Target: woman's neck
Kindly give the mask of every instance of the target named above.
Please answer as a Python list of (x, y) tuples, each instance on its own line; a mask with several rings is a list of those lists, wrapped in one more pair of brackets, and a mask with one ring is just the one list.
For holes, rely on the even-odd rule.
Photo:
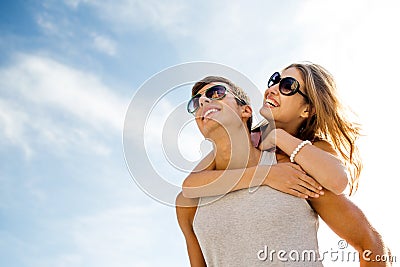
[(298, 133), (298, 130), (301, 124), (300, 122), (299, 124), (287, 123), (275, 122), (275, 128), (283, 129), (284, 130), (288, 133), (294, 136)]

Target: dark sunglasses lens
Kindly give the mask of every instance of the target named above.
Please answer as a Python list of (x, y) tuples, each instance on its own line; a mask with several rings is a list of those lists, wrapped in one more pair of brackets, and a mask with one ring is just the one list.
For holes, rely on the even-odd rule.
[(298, 81), (293, 78), (289, 77), (285, 78), (283, 78), (280, 82), (280, 84), (279, 89), (282, 94), (287, 95), (291, 95), (295, 94), (298, 89), (299, 85)]
[(275, 72), (270, 78), (267, 85), (268, 87), (269, 88), (274, 85), (278, 83), (279, 83), (280, 79), (280, 74), (277, 72)]
[(205, 94), (206, 97), (210, 99), (218, 99), (224, 97), (226, 93), (226, 88), (224, 86), (220, 85), (216, 85), (208, 89), (207, 90)]
[(200, 97), (198, 96), (196, 96), (192, 98), (188, 103), (187, 109), (189, 113), (192, 113), (196, 111), (199, 107), (199, 99)]

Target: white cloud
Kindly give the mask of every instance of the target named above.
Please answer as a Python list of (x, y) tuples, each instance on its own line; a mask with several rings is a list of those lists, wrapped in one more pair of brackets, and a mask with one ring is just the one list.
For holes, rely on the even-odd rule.
[(96, 15), (109, 24), (111, 30), (117, 33), (124, 32), (132, 32), (132, 29), (151, 30), (150, 34), (159, 34), (173, 46), (181, 58), (192, 60), (201, 60), (214, 61), (227, 64), (250, 74), (254, 77), (260, 76), (265, 79), (267, 67), (271, 71), (271, 66), (281, 66), (282, 62), (288, 62), (301, 48), (293, 45), (301, 36), (301, 28), (291, 18), (297, 16), (296, 9), (300, 3), (294, 1), (286, 2), (281, 5), (273, 5), (269, 2), (251, 2), (245, 5), (238, 2), (226, 1), (208, 1), (200, 4), (178, 0), (166, 2), (153, 0), (149, 1), (128, 0), (118, 1), (104, 1), (88, 0), (80, 2), (81, 5), (87, 5), (96, 11)]
[[(155, 240), (154, 231), (151, 226), (155, 226), (150, 217), (154, 211), (154, 205), (153, 208), (137, 207), (129, 207), (106, 210), (98, 214), (77, 219), (71, 226), (72, 235), (78, 250), (88, 257), (93, 261), (97, 263), (96, 266), (124, 266), (130, 263), (135, 267), (135, 254), (145, 248), (149, 248)], [(100, 258), (99, 252), (103, 252)]]
[(93, 44), (95, 48), (99, 51), (111, 56), (114, 56), (116, 53), (116, 42), (111, 39), (105, 36), (94, 33), (92, 35), (93, 40)]
[(29, 157), (32, 155), (32, 149), (27, 141), (24, 137), (25, 133), (25, 129), (24, 125), (28, 122), (28, 115), (22, 111), (16, 106), (1, 99), (0, 100), (0, 132), (3, 136), (5, 140), (8, 140), (11, 144), (19, 146), (23, 151), (26, 156)]
[(111, 1), (113, 0), (98, 1), (96, 0), (85, 0), (81, 1), (75, 0), (73, 1), (67, 1), (69, 5), (75, 8), (80, 5), (87, 5), (96, 9), (99, 16), (115, 25), (114, 30), (119, 31), (130, 31), (135, 26), (141, 28), (166, 29), (171, 32), (180, 33), (181, 28), (178, 26), (183, 22), (182, 17), (184, 10), (185, 2), (180, 0), (168, 1), (169, 2), (153, 0), (146, 1), (134, 0)]
[(32, 143), (37, 142), (39, 137), (41, 143), (56, 145), (60, 148), (65, 148), (82, 145), (99, 154), (107, 154), (109, 149), (99, 140), (99, 136), (110, 134), (118, 134), (122, 132), (124, 115), (129, 99), (123, 99), (106, 86), (94, 74), (74, 69), (49, 58), (41, 56), (21, 54), (16, 57), (14, 64), (0, 70), (0, 83), (1, 93), (0, 122), (4, 127), (2, 131), (7, 140), (14, 144), (18, 143), (28, 157), (32, 154)]
[(44, 14), (40, 15), (39, 15), (36, 20), (37, 24), (48, 34), (57, 33), (58, 30), (56, 25), (49, 20)]
[(43, 259), (30, 259), (34, 266), (77, 266), (94, 266), (98, 267), (119, 266), (183, 266), (185, 259), (175, 256), (179, 254), (184, 254), (184, 247), (180, 253), (172, 252), (179, 243), (183, 245), (183, 236), (178, 233), (178, 226), (172, 223), (173, 209), (167, 209), (157, 203), (141, 206), (120, 206), (79, 217), (59, 222), (54, 221), (47, 227), (61, 231), (59, 237), (71, 244), (66, 248), (59, 250)]
[(72, 7), (73, 8), (77, 8), (82, 1), (83, 0), (64, 0), (64, 3), (68, 6)]

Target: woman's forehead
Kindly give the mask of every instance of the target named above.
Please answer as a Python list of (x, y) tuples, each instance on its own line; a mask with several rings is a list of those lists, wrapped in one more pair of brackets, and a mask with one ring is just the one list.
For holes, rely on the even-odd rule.
[(290, 77), (294, 78), (298, 81), (299, 81), (302, 86), (304, 83), (303, 78), (301, 73), (297, 68), (293, 67), (283, 70), (281, 74), (281, 78)]
[(293, 67), (286, 69), (284, 69), (281, 73), (281, 77), (286, 77), (291, 76), (289, 77), (297, 78), (297, 77), (301, 78), (301, 76), (300, 72), (297, 68)]

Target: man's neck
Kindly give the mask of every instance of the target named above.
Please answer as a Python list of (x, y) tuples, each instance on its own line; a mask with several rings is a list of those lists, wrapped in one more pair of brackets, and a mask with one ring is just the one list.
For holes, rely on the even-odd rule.
[(259, 162), (261, 152), (252, 145), (249, 134), (246, 129), (245, 131), (235, 131), (236, 134), (232, 134), (228, 135), (226, 132), (219, 135), (218, 138), (213, 139), (214, 141), (216, 152), (215, 163), (216, 161), (216, 169), (222, 170), (227, 169), (233, 169), (244, 168), (252, 166), (256, 166)]

